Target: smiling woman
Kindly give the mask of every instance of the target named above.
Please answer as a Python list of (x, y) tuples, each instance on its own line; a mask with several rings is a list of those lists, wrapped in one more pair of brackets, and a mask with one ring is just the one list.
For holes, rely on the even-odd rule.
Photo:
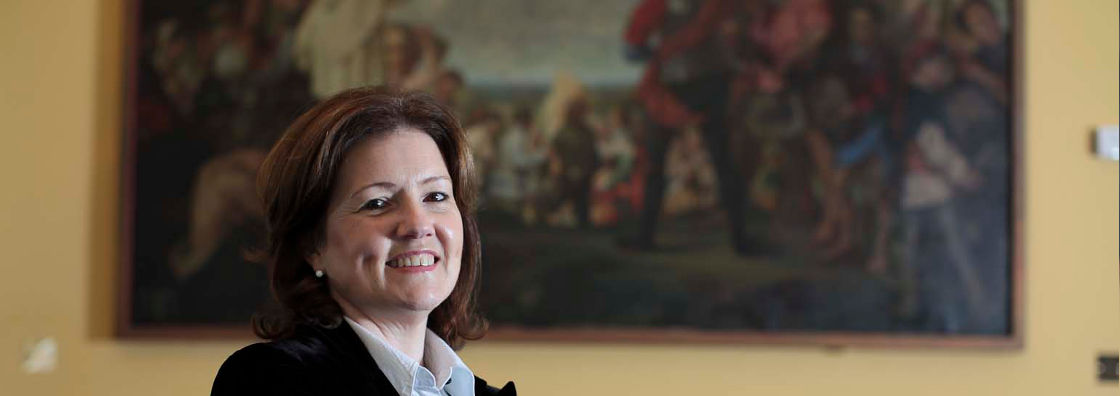
[(372, 394), (431, 395), (515, 394), (512, 382), (499, 391), (475, 376), (454, 352), (467, 340), (481, 338), (486, 325), (473, 309), (480, 263), (479, 238), (474, 217), (475, 188), (468, 145), (457, 120), (443, 107), (423, 94), (405, 94), (369, 88), (346, 91), (324, 101), (297, 119), (270, 152), (257, 179), (269, 227), (270, 282), (281, 309), (254, 318), (255, 333), (271, 342), (254, 344), (233, 354), (219, 370), (212, 393), (216, 395), (269, 393), (298, 394)]

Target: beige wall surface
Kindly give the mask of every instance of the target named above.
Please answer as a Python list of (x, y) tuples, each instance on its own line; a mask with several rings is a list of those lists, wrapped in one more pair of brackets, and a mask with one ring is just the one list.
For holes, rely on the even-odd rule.
[[(593, 394), (742, 394), (1117, 395), (1117, 385), (1098, 385), (1094, 376), (1096, 354), (1120, 349), (1120, 287), (1118, 165), (1092, 158), (1088, 149), (1089, 130), (1097, 124), (1118, 122), (1118, 4), (1115, 0), (1025, 1), (1024, 152), (1025, 341), (1021, 350), (850, 349), (828, 350), (811, 347), (474, 343), (462, 353), (480, 376), (498, 382), (513, 378), (524, 395), (560, 395), (577, 388)], [(0, 394), (206, 395), (217, 367), (228, 354), (246, 342), (119, 341), (111, 337), (117, 249), (117, 200), (120, 135), (122, 0), (0, 0), (0, 174), (0, 252)], [(26, 341), (51, 335), (60, 342), (60, 365), (53, 373), (25, 375), (19, 367)]]

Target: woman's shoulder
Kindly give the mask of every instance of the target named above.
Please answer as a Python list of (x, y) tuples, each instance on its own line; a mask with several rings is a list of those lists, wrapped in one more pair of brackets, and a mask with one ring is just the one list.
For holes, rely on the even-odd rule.
[[(306, 382), (308, 371), (316, 371), (314, 365), (316, 351), (306, 340), (296, 339), (285, 339), (276, 341), (256, 343), (242, 348), (230, 355), (220, 367), (214, 381), (212, 395), (252, 394), (270, 390), (283, 390), (285, 394), (301, 394), (300, 389), (310, 385)], [(317, 394), (308, 389), (307, 394)]]
[(310, 394), (317, 394), (310, 381), (319, 376), (310, 374), (323, 371), (324, 356), (331, 354), (321, 337), (304, 333), (291, 337), (248, 345), (230, 355), (220, 367), (214, 381), (212, 395), (259, 393), (270, 390), (282, 390), (284, 394), (302, 394), (303, 390)]
[(215, 379), (211, 395), (270, 394), (314, 395), (325, 394), (346, 394), (361, 390), (366, 394), (386, 394), (377, 391), (389, 385), (355, 335), (342, 325), (335, 329), (303, 327), (291, 337), (249, 345), (233, 353), (222, 365)]
[(283, 348), (278, 348), (275, 342), (252, 344), (237, 351), (227, 358), (219, 369), (214, 381), (211, 395), (230, 395), (262, 393), (271, 390), (287, 388), (291, 394), (299, 394), (293, 387), (293, 382), (299, 372), (303, 371), (299, 359), (286, 352)]

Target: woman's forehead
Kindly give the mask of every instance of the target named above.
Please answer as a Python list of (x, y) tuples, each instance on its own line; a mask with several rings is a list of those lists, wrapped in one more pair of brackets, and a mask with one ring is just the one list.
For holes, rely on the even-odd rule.
[(436, 177), (448, 177), (448, 170), (440, 151), (434, 140), (428, 135), (414, 128), (401, 128), (389, 133), (362, 141), (356, 145), (346, 157), (342, 166), (341, 175), (343, 184), (387, 182), (395, 184), (408, 183), (418, 183)]

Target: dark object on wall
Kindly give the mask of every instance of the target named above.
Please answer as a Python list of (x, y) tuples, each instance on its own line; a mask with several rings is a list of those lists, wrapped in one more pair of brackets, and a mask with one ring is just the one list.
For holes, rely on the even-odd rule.
[(1120, 381), (1120, 358), (1114, 354), (1112, 355), (1102, 355), (1098, 357), (1098, 380), (1102, 382), (1116, 382)]
[(456, 111), (469, 134), (483, 187), (484, 293), (479, 297), (494, 339), (798, 343), (848, 345), (1019, 347), (1021, 343), (1020, 155), (1019, 8), (1015, 1), (940, 0), (919, 2), (794, 0), (779, 1), (641, 0), (627, 2), (490, 0), (474, 2), (369, 0), (236, 2), (205, 0), (184, 4), (137, 1), (131, 6), (125, 140), (120, 334), (127, 336), (248, 335), (248, 318), (269, 301), (264, 264), (251, 260), (264, 232), (253, 184), (256, 166), (288, 123), (317, 100), (349, 86), (379, 84), (426, 91)]

